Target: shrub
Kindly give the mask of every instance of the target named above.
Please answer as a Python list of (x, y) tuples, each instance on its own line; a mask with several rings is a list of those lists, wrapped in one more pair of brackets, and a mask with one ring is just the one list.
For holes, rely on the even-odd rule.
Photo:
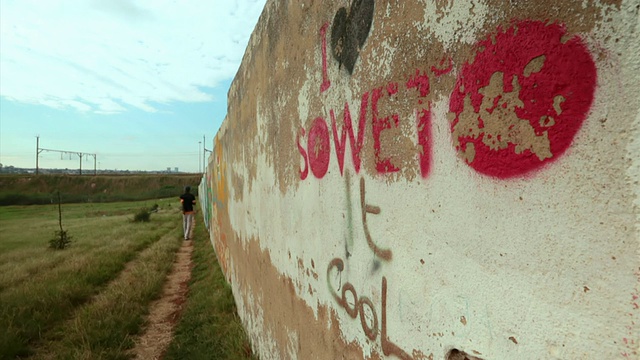
[(150, 220), (150, 216), (151, 214), (149, 210), (145, 208), (141, 209), (134, 215), (134, 217), (133, 221), (136, 222), (149, 222)]
[(67, 231), (63, 230), (58, 230), (60, 231), (55, 231), (55, 237), (49, 240), (49, 247), (56, 250), (62, 250), (70, 246), (72, 237), (70, 235), (69, 236)]
[(49, 247), (56, 250), (62, 250), (66, 248), (70, 245), (71, 241), (71, 237), (66, 230), (63, 229), (62, 222), (61, 199), (60, 192), (57, 190), (58, 206), (59, 220), (59, 224), (60, 230), (55, 232), (55, 237), (49, 240)]

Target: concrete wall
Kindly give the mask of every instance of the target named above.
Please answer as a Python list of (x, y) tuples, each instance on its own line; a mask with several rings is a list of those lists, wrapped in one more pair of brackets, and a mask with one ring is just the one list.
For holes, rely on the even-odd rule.
[(254, 349), (262, 359), (333, 359), (346, 358), (455, 359), (467, 354), (481, 359), (638, 359), (640, 255), (639, 250), (640, 64), (639, 1), (552, 0), (528, 1), (472, 0), (335, 1), (269, 0), (254, 32), (240, 68), (228, 94), (228, 115), (214, 142), (203, 188), (208, 194), (208, 219), (213, 245), (236, 298), (239, 314), (249, 333)]

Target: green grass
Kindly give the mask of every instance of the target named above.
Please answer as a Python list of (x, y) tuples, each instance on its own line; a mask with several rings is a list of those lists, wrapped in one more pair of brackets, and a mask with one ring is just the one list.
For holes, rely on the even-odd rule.
[(34, 359), (125, 359), (129, 357), (127, 350), (134, 345), (133, 336), (139, 332), (144, 322), (144, 317), (147, 313), (148, 304), (157, 297), (161, 290), (167, 274), (171, 269), (176, 251), (180, 246), (182, 241), (177, 227), (151, 246), (140, 253), (136, 260), (127, 266), (127, 271), (122, 273), (86, 305), (78, 309), (71, 319), (56, 326), (46, 337), (46, 341), (36, 352)]
[(238, 315), (231, 289), (224, 277), (203, 224), (202, 217), (198, 215), (198, 225), (195, 232), (194, 241), (192, 278), (189, 285), (189, 296), (184, 308), (183, 317), (176, 327), (173, 341), (170, 345), (165, 355), (165, 360), (182, 359), (198, 360), (225, 359), (257, 359), (251, 353), (251, 347)]
[[(66, 204), (62, 206), (62, 224), (74, 240), (68, 249), (57, 251), (48, 248), (48, 239), (59, 229), (57, 205), (19, 206), (0, 206), (0, 359), (30, 358), (35, 359), (129, 359), (136, 336), (143, 330), (150, 303), (158, 297), (182, 240), (179, 204), (176, 198), (138, 202), (95, 204)], [(253, 359), (249, 343), (237, 314), (233, 297), (218, 264), (199, 213), (194, 243), (192, 276), (182, 318), (175, 329), (175, 337), (166, 353), (166, 359)], [(151, 221), (147, 223), (133, 223), (134, 214), (142, 207), (148, 208), (159, 204), (159, 213), (151, 213)]]
[[(139, 203), (109, 204), (100, 208), (97, 216), (96, 207), (85, 205), (63, 205), (63, 226), (73, 237), (74, 241), (68, 250), (55, 251), (48, 248), (47, 242), (57, 228), (57, 208), (52, 206), (14, 207), (0, 207), (0, 329), (0, 358), (8, 359), (33, 355), (35, 347), (50, 339), (50, 335), (55, 328), (76, 314), (80, 318), (81, 310), (94, 303), (94, 297), (110, 287), (109, 283), (119, 275), (127, 263), (135, 259), (142, 259), (146, 249), (158, 248), (165, 252), (165, 256), (173, 256), (176, 246), (167, 248), (165, 242), (171, 240), (179, 244), (180, 217), (176, 207), (170, 205), (174, 199), (160, 201), (162, 211), (152, 215), (150, 223), (132, 223), (133, 214), (143, 204)], [(148, 290), (130, 287), (130, 296), (139, 296), (142, 304), (138, 319), (144, 312), (149, 298), (156, 295), (171, 260), (162, 263), (159, 276)], [(95, 318), (100, 321), (111, 321), (116, 311), (106, 311)], [(132, 326), (123, 327), (125, 332), (132, 332), (141, 321), (137, 320)], [(108, 332), (120, 327), (114, 324)], [(132, 294), (139, 291), (147, 292), (143, 294)], [(165, 240), (169, 233), (171, 239)], [(157, 260), (146, 260), (151, 263)]]
[(57, 191), (60, 191), (62, 203), (95, 203), (131, 201), (172, 197), (178, 197), (182, 192), (184, 186), (190, 185), (197, 196), (197, 185), (201, 180), (201, 174), (180, 174), (108, 175), (37, 175), (14, 175), (0, 174), (0, 206), (7, 205), (13, 205), (48, 204), (57, 203)]

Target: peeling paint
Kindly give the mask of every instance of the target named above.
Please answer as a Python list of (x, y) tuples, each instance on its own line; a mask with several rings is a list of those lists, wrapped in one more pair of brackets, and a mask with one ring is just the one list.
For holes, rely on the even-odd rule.
[(212, 194), (207, 213), (211, 240), (224, 273), (231, 285), (240, 317), (249, 334), (254, 352), (264, 359), (434, 359), (455, 358), (499, 359), (638, 358), (640, 221), (640, 112), (637, 99), (640, 88), (639, 0), (620, 1), (574, 0), (551, 2), (492, 0), (451, 1), (411, 0), (399, 2), (354, 1), (350, 3), (268, 0), (228, 94), (228, 115), (216, 137), (204, 184)]

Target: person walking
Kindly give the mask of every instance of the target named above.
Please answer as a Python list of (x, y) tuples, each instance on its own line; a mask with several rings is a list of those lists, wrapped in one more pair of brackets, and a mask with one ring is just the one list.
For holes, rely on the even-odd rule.
[(180, 200), (182, 205), (183, 219), (184, 239), (189, 240), (193, 238), (193, 229), (195, 224), (194, 221), (195, 216), (194, 206), (196, 202), (195, 196), (190, 192), (191, 190), (190, 186), (186, 186), (184, 190), (185, 192), (180, 196)]

